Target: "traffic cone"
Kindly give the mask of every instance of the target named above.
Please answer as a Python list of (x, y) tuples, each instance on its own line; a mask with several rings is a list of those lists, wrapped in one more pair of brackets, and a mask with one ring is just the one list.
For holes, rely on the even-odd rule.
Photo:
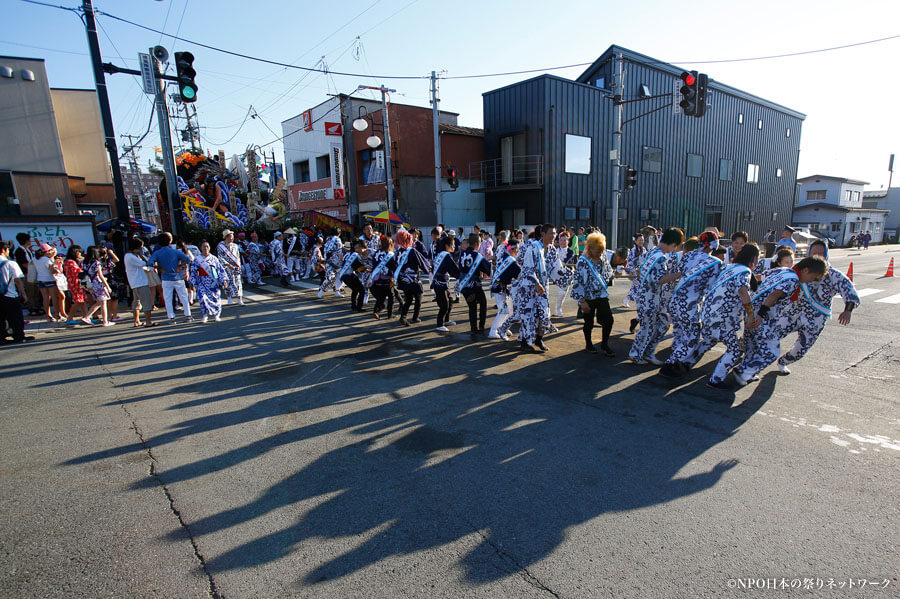
[(853, 263), (851, 262), (846, 276), (847, 276), (850, 281), (853, 282)]
[(893, 277), (894, 275), (894, 258), (892, 257), (886, 273), (884, 277)]

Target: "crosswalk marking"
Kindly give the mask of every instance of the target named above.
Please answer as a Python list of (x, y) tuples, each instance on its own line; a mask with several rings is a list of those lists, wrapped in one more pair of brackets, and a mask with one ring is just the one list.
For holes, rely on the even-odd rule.
[(876, 302), (894, 304), (900, 304), (900, 293), (895, 295), (876, 300)]
[(884, 290), (872, 288), (865, 288), (863, 289), (858, 289), (857, 292), (858, 296), (861, 298), (878, 293), (882, 292)]

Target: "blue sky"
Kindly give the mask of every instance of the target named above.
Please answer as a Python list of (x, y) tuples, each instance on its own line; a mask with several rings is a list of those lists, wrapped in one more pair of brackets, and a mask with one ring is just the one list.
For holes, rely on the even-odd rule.
[[(900, 55), (900, 38), (842, 50), (771, 60), (716, 63), (711, 61), (761, 56), (818, 49), (900, 34), (900, 4), (894, 0), (844, 2), (807, 0), (740, 2), (704, 1), (685, 2), (493, 1), (378, 0), (245, 2), (185, 0), (95, 0), (96, 8), (175, 35), (243, 53), (313, 68), (323, 57), (329, 69), (362, 74), (427, 76), (431, 70), (445, 71), (448, 76), (503, 72), (589, 62), (614, 43), (648, 55), (705, 72), (713, 78), (807, 114), (802, 133), (799, 176), (817, 173), (864, 179), (873, 189), (886, 185), (888, 154), (900, 151), (900, 119), (896, 105), (900, 90), (896, 56)], [(261, 64), (204, 49), (100, 16), (100, 41), (104, 60), (136, 68), (136, 54), (160, 43), (171, 51), (190, 50), (196, 57), (199, 114), (204, 147), (238, 153), (251, 144), (263, 144), (281, 135), (281, 122), (326, 99), (328, 93), (351, 92), (358, 84), (385, 85), (398, 90), (392, 101), (427, 106), (429, 81), (381, 79), (315, 74)], [(82, 23), (70, 12), (8, 0), (3, 0), (5, 26), (0, 34), (0, 54), (45, 58), (52, 87), (94, 87)], [(152, 106), (133, 76), (117, 75), (108, 79), (116, 134), (143, 134)], [(460, 113), (460, 125), (482, 125), (481, 93), (522, 79), (531, 75), (442, 81), (442, 108)], [(155, 129), (143, 144), (145, 161), (159, 141)], [(563, 77), (577, 77), (583, 68), (551, 71)], [(243, 121), (251, 104), (262, 118)], [(76, 6), (77, 0), (50, 0), (61, 5)], [(274, 144), (276, 155), (282, 161), (282, 145)]]

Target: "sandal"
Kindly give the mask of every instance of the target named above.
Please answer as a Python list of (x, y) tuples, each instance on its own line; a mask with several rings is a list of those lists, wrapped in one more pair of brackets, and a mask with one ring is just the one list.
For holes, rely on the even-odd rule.
[(146, 323), (142, 325), (140, 325), (144, 328), (154, 327), (158, 325), (157, 324), (156, 322), (149, 322), (151, 323)]

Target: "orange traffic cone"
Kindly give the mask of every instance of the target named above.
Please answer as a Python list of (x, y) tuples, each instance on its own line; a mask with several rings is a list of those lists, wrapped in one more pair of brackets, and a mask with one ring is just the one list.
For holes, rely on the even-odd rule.
[(893, 277), (894, 275), (894, 258), (892, 257), (886, 273), (884, 277)]
[(846, 276), (847, 276), (850, 281), (853, 282), (853, 263), (851, 262)]

